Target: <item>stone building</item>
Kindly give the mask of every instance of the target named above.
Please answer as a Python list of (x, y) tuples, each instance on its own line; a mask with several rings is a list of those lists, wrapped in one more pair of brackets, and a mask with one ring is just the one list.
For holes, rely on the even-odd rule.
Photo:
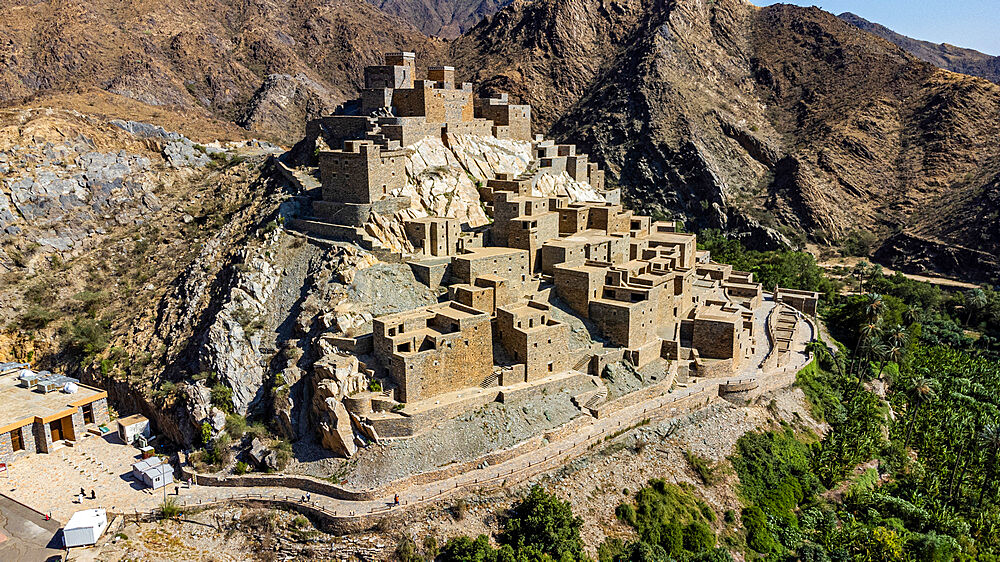
[(817, 314), (817, 310), (820, 293), (816, 292), (779, 288), (776, 289), (776, 301), (787, 304), (807, 315), (814, 316)]
[[(326, 216), (359, 226), (368, 214), (390, 214), (404, 203), (406, 146), (429, 135), (448, 143), (454, 132), (530, 141), (531, 159), (519, 173), (500, 173), (475, 187), (490, 224), (465, 225), (457, 219), (433, 216), (412, 218), (422, 213), (399, 213), (400, 228), (411, 246), (400, 252), (418, 280), (437, 292), (442, 303), (373, 319), (371, 375), (384, 381), (388, 396), (378, 395), (379, 408), (350, 408), (356, 426), (371, 422), (381, 435), (407, 436), (432, 422), (457, 413), (496, 392), (495, 398), (566, 378), (600, 375), (604, 366), (623, 359), (639, 369), (652, 365), (673, 375), (679, 372), (701, 376), (725, 376), (754, 367), (747, 362), (765, 341), (754, 324), (766, 296), (752, 275), (712, 261), (709, 252), (699, 251), (695, 234), (680, 232), (678, 224), (636, 214), (620, 205), (618, 191), (604, 191), (604, 173), (574, 146), (530, 137), (530, 107), (509, 104), (506, 95), (477, 100), (468, 83), (457, 83), (453, 67), (430, 67), (424, 80), (417, 78), (413, 53), (388, 53), (384, 65), (366, 69), (363, 96), (341, 113), (310, 122), (307, 127), (336, 149), (319, 152), (323, 199), (313, 206)], [(814, 314), (814, 297), (782, 289), (778, 299)], [(568, 314), (583, 319), (592, 339), (555, 317)], [(393, 415), (391, 401), (405, 402), (406, 415)], [(351, 395), (344, 402), (365, 401)]]
[(396, 314), (379, 317), (373, 321), (373, 349), (376, 357), (386, 369), (396, 388), (396, 399), (402, 402), (415, 402), (460, 389), (477, 387), (492, 374), (493, 356), (491, 319), (489, 314), (455, 302), (446, 302)]
[(503, 346), (516, 362), (525, 364), (526, 382), (532, 382), (545, 377), (565, 371), (568, 367), (568, 345), (569, 329), (567, 325), (552, 318), (549, 305), (533, 301), (527, 301), (499, 308), (496, 313), (497, 327)]
[(461, 229), (460, 223), (457, 219), (429, 216), (406, 221), (405, 228), (408, 237), (418, 251), (424, 255), (440, 257), (455, 255), (459, 251)]
[(32, 372), (32, 376), (0, 376), (0, 462), (12, 462), (20, 456), (33, 453), (49, 453), (62, 442), (79, 440), (87, 430), (109, 422), (109, 416), (106, 392), (80, 383), (72, 379), (52, 375), (41, 376)]

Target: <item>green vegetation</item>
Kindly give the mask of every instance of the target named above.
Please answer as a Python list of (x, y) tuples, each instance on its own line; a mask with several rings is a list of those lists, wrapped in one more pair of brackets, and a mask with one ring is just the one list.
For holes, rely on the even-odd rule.
[(247, 473), (251, 470), (248, 464), (242, 461), (236, 463), (234, 469), (234, 473), (238, 475), (242, 475)]
[[(792, 425), (741, 436), (731, 460), (743, 509), (724, 512), (725, 528), (739, 527), (740, 533), (715, 536), (716, 514), (687, 487), (656, 479), (616, 509), (617, 517), (636, 531), (635, 540), (606, 539), (597, 550), (600, 562), (730, 560), (727, 549), (740, 550), (747, 560), (788, 561), (1000, 561), (1000, 294), (991, 287), (951, 292), (898, 275), (885, 276), (880, 268), (863, 263), (846, 272), (850, 293), (842, 294), (843, 283), (829, 280), (811, 257), (797, 252), (755, 252), (714, 233), (702, 233), (702, 247), (711, 250), (714, 258), (753, 273), (768, 288), (778, 286), (820, 291), (827, 296), (821, 312), (836, 343), (809, 342), (814, 359), (796, 375), (814, 417), (830, 425), (822, 437)], [(537, 489), (504, 519), (498, 549), (491, 546), (487, 537), (453, 539), (442, 551), (440, 560), (580, 560), (578, 524), (566, 505)], [(710, 485), (719, 469), (688, 451), (684, 458), (703, 482)], [(847, 237), (860, 253), (867, 236), (860, 232)]]
[(762, 284), (765, 290), (773, 290), (775, 286), (787, 288), (816, 291), (823, 293), (827, 302), (839, 289), (838, 284), (828, 279), (811, 255), (803, 252), (787, 251), (758, 251), (746, 249), (739, 241), (726, 237), (714, 230), (705, 230), (698, 234), (698, 245), (700, 249), (709, 250), (714, 260), (729, 264), (738, 270), (752, 272), (756, 280)]
[(660, 479), (655, 479), (635, 494), (635, 504), (625, 502), (616, 509), (618, 519), (635, 529), (639, 539), (624, 544), (619, 541), (606, 541), (599, 550), (601, 562), (629, 562), (633, 560), (700, 560), (732, 560), (724, 549), (716, 549), (716, 534), (709, 525), (717, 519), (710, 507), (693, 494), (693, 487), (686, 485), (679, 486)]
[(232, 399), (233, 390), (221, 382), (212, 386), (210, 393), (210, 398), (212, 405), (229, 414), (234, 413), (234, 407)]
[(718, 473), (719, 466), (713, 466), (710, 461), (686, 449), (683, 453), (685, 459), (694, 471), (699, 477), (705, 485), (713, 485), (719, 481), (720, 477)]
[[(805, 393), (813, 415), (832, 427), (822, 439), (786, 428), (742, 436), (732, 461), (740, 480), (739, 493), (744, 506), (741, 517), (747, 548), (764, 560), (997, 560), (1000, 553), (1000, 490), (995, 482), (1000, 448), (1000, 365), (998, 349), (1000, 297), (991, 287), (952, 293), (899, 275), (885, 276), (880, 268), (862, 262), (849, 273), (859, 294), (829, 294), (823, 313), (831, 334), (841, 342), (833, 349), (818, 341), (808, 345), (816, 359), (798, 373), (797, 383)], [(761, 265), (781, 262), (777, 254), (745, 252), (738, 247), (731, 253), (746, 260), (736, 267), (765, 272)]]
[(180, 507), (176, 499), (171, 497), (168, 497), (163, 500), (158, 509), (159, 517), (166, 519), (178, 517), (181, 513)]
[(473, 539), (465, 536), (451, 539), (444, 545), (438, 558), (442, 562), (493, 561), (565, 561), (586, 560), (579, 533), (582, 522), (580, 518), (573, 515), (569, 504), (548, 493), (539, 486), (534, 486), (526, 498), (515, 504), (506, 518), (501, 521), (502, 530), (496, 537), (499, 548), (492, 547), (486, 534)]
[(245, 417), (234, 413), (226, 416), (226, 432), (234, 438), (239, 440), (246, 433), (247, 427), (247, 423)]

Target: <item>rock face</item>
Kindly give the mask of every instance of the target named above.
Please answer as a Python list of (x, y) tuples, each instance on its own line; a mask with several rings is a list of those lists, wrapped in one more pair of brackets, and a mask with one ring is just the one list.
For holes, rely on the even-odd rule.
[[(720, 227), (747, 235), (752, 243), (766, 248), (793, 239), (836, 245), (855, 230), (871, 231), (883, 244), (896, 231), (929, 243), (915, 254), (894, 251), (903, 244), (890, 244), (878, 255), (898, 266), (927, 267), (962, 275), (982, 275), (971, 267), (949, 268), (950, 259), (938, 249), (982, 252), (990, 276), (1000, 273), (995, 228), (986, 220), (996, 209), (976, 214), (973, 199), (989, 205), (989, 192), (1000, 171), (1000, 151), (995, 142), (1000, 124), (1000, 87), (981, 80), (941, 71), (821, 10), (782, 5), (759, 8), (741, 0), (615, 3), (614, 8), (592, 0), (550, 0), (513, 5), (489, 18), (454, 43), (452, 50), (468, 76), (532, 102), (537, 127), (552, 125), (552, 136), (577, 144), (606, 167), (623, 188), (625, 197), (641, 208), (683, 215), (703, 227)], [(944, 207), (957, 222), (942, 225), (933, 211)]]
[(312, 79), (303, 72), (296, 75), (282, 74), (273, 74), (268, 76), (251, 98), (237, 122), (241, 126), (251, 131), (266, 132), (280, 131), (292, 123), (302, 123), (332, 112), (338, 106), (339, 102), (328, 88)]
[(267, 304), (276, 287), (281, 274), (263, 255), (268, 251), (266, 246), (244, 257), (244, 266), (235, 276), (227, 298), (204, 336), (204, 343), (200, 350), (202, 370), (215, 372), (233, 391), (233, 406), (238, 413), (245, 415), (263, 396), (265, 372), (260, 355), (262, 319), (268, 312)]
[(344, 398), (367, 389), (368, 385), (368, 376), (361, 372), (357, 357), (333, 354), (325, 356), (314, 364), (312, 411), (321, 444), (326, 448), (341, 456), (350, 457), (357, 451), (351, 418), (343, 402)]
[(369, 0), (383, 11), (396, 16), (412, 24), (427, 35), (453, 39), (464, 33), (478, 23), (483, 17), (491, 15), (510, 3), (512, 0)]
[(43, 147), (14, 146), (0, 154), (0, 164), (8, 168), (0, 185), (0, 232), (13, 236), (33, 232), (32, 241), (58, 251), (67, 251), (92, 234), (99, 233), (100, 225), (106, 221), (127, 224), (160, 207), (152, 185), (156, 177), (148, 157), (123, 151), (108, 153), (100, 152), (83, 136), (57, 144), (48, 144)]

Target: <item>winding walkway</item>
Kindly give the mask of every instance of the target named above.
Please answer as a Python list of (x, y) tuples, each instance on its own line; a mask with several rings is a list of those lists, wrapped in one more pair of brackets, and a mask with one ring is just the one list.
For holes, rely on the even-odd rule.
[[(536, 449), (492, 466), (484, 466), (427, 483), (413, 485), (399, 493), (400, 507), (395, 507), (393, 495), (367, 500), (339, 499), (317, 493), (310, 494), (308, 502), (302, 499), (307, 495), (302, 489), (285, 487), (245, 487), (193, 486), (189, 489), (182, 489), (178, 499), (182, 507), (203, 506), (236, 501), (256, 501), (291, 504), (314, 510), (321, 513), (336, 523), (363, 524), (365, 520), (394, 510), (431, 503), (461, 491), (508, 487), (560, 466), (570, 460), (581, 456), (603, 441), (646, 420), (657, 421), (674, 418), (705, 405), (717, 397), (719, 384), (734, 383), (745, 379), (735, 378), (725, 379), (717, 378), (700, 380), (679, 391), (660, 395), (620, 409), (601, 418), (584, 418), (567, 437), (554, 440)], [(810, 361), (804, 352), (790, 351), (793, 356), (781, 368), (770, 371), (761, 380), (760, 391), (767, 392), (787, 385), (794, 381), (794, 375)], [(796, 335), (797, 343), (812, 336), (816, 327), (807, 321), (800, 323)]]

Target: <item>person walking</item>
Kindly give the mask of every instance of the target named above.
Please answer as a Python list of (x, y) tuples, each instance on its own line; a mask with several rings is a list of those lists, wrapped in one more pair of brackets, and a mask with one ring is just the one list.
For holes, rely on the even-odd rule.
[(395, 494), (394, 497), (394, 506), (396, 506), (400, 505), (400, 499), (398, 494)]
[(90, 493), (91, 494), (91, 498), (92, 500), (96, 500), (96, 494), (95, 490), (92, 489)]

